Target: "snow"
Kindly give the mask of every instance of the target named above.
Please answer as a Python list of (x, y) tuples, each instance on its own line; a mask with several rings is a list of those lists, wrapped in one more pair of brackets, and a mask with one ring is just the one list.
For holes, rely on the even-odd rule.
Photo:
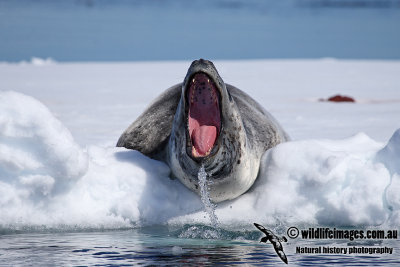
[[(13, 64), (0, 63), (0, 228), (7, 229), (36, 228), (89, 229), (121, 228), (157, 224), (172, 225), (190, 223), (210, 223), (200, 198), (177, 181), (169, 178), (169, 169), (166, 164), (148, 158), (138, 152), (114, 147), (119, 135), (143, 110), (150, 101), (168, 87), (182, 81), (190, 62), (82, 63), (58, 63), (50, 59)], [(256, 221), (262, 224), (309, 224), (344, 226), (387, 226), (400, 224), (400, 137), (399, 122), (400, 116), (399, 61), (351, 61), (324, 59), (320, 60), (288, 60), (216, 61), (216, 66), (224, 80), (243, 89), (255, 98), (279, 120), (294, 140), (275, 147), (263, 157), (260, 177), (250, 191), (235, 200), (218, 204), (215, 213), (222, 227), (247, 226)], [(317, 101), (338, 93), (349, 95), (355, 98), (358, 103), (330, 103)]]
[(0, 170), (1, 175), (6, 182), (14, 183), (19, 182), (22, 187), (28, 187), (26, 195), (32, 195), (39, 194), (48, 195), (52, 190), (63, 191), (67, 185), (73, 182), (84, 174), (87, 168), (87, 157), (81, 150), (79, 146), (75, 143), (71, 134), (49, 111), (45, 106), (28, 96), (13, 92), (5, 92), (0, 94), (0, 124), (1, 134), (0, 153), (1, 157), (0, 162), (1, 169)]

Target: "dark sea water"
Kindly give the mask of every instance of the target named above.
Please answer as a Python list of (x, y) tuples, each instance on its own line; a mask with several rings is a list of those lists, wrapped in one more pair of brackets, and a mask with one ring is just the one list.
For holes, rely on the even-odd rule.
[[(131, 266), (136, 265), (189, 266), (239, 265), (252, 266), (284, 266), (285, 264), (279, 259), (270, 243), (259, 243), (262, 234), (257, 231), (238, 231), (220, 230), (220, 239), (207, 239), (199, 233), (213, 230), (209, 227), (198, 225), (186, 226), (171, 228), (164, 226), (156, 226), (137, 229), (116, 230), (112, 231), (56, 232), (13, 233), (0, 235), (0, 266)], [(289, 262), (289, 266), (400, 266), (400, 241), (352, 241), (331, 241), (313, 241), (291, 239), (286, 243), (282, 243)], [(394, 249), (393, 254), (300, 254), (295, 252), (298, 246), (316, 247), (321, 246), (326, 246), (347, 248), (358, 247), (389, 247)], [(187, 236), (195, 232), (199, 235), (192, 238)]]
[(198, 0), (189, 1), (179, 0), (73, 0), (0, 0), (0, 61), (29, 61), (32, 57), (49, 58), (59, 61), (115, 61), (160, 60), (190, 60), (198, 58), (219, 59), (298, 58), (317, 58), (326, 57), (360, 59), (400, 59), (400, 0), (394, 0)]

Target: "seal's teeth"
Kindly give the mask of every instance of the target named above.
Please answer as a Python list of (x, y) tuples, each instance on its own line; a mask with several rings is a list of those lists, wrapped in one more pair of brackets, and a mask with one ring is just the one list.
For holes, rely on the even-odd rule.
[(207, 79), (207, 82), (210, 83), (210, 81), (211, 80)]
[(192, 82), (193, 83), (195, 83), (195, 79), (193, 77)]
[(199, 155), (195, 147), (193, 145), (192, 150), (192, 154), (194, 157), (198, 157)]

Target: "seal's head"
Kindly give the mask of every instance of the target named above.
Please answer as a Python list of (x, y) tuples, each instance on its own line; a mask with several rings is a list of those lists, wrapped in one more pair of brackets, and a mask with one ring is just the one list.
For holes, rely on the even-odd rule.
[(208, 176), (214, 183), (210, 188), (210, 198), (216, 202), (235, 197), (249, 188), (251, 181), (237, 178), (237, 176), (246, 176), (250, 165), (243, 159), (246, 155), (245, 149), (247, 144), (245, 132), (239, 109), (222, 79), (211, 61), (200, 59), (192, 63), (183, 82), (180, 100), (174, 119), (168, 149), (168, 162), (174, 176), (179, 178), (185, 185), (195, 191), (199, 191), (198, 180), (198, 171), (203, 164)]
[(183, 103), (184, 107), (184, 116), (186, 123), (186, 152), (192, 159), (198, 162), (202, 161), (207, 157), (213, 157), (219, 148), (219, 139), (223, 125), (224, 114), (223, 113), (223, 106), (226, 98), (230, 98), (229, 94), (223, 81), (212, 62), (204, 59), (193, 61), (188, 71), (182, 86), (182, 94), (184, 97)]

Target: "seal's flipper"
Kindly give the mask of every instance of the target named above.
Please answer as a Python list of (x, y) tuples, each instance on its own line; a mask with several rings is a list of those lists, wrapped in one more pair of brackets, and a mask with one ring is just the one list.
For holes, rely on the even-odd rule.
[(120, 137), (117, 144), (117, 147), (123, 147), (139, 151), (147, 156), (154, 158), (160, 158), (170, 135), (174, 117), (181, 95), (182, 84), (178, 84), (168, 89), (153, 102), (124, 132)]

